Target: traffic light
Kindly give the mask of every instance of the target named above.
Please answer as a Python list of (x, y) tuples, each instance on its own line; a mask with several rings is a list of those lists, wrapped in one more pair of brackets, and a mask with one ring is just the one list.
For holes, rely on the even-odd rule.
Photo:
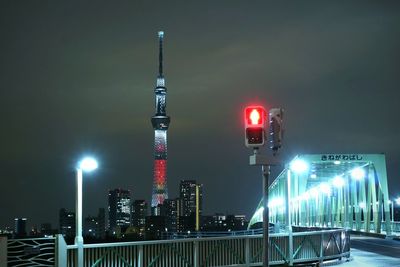
[(281, 147), (282, 143), (283, 135), (283, 109), (281, 108), (274, 108), (270, 110), (269, 115), (269, 120), (270, 126), (269, 130), (270, 138), (270, 147), (273, 151), (274, 154), (276, 154), (277, 150)]
[(265, 141), (266, 114), (265, 109), (260, 106), (250, 106), (245, 108), (245, 145), (248, 147), (259, 147), (264, 145)]

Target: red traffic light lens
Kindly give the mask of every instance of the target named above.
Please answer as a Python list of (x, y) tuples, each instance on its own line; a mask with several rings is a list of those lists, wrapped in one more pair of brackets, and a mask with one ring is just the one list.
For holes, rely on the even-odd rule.
[(261, 117), (260, 113), (257, 109), (253, 109), (250, 113), (250, 120), (252, 125), (256, 125), (260, 124)]
[(264, 123), (265, 115), (265, 111), (262, 107), (256, 106), (257, 107), (253, 106), (251, 107), (247, 107), (245, 110), (245, 117), (246, 127), (260, 126), (263, 127)]

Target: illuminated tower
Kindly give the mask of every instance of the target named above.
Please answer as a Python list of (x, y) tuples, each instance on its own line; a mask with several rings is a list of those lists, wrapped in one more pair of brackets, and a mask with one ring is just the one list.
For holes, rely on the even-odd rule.
[(152, 200), (151, 207), (155, 209), (158, 205), (163, 204), (164, 200), (168, 198), (167, 183), (167, 132), (170, 122), (170, 117), (166, 115), (166, 95), (167, 91), (165, 85), (165, 80), (163, 74), (163, 40), (164, 32), (158, 32), (159, 42), (159, 73), (157, 78), (157, 82), (155, 90), (155, 106), (156, 114), (151, 119), (154, 130), (154, 170)]

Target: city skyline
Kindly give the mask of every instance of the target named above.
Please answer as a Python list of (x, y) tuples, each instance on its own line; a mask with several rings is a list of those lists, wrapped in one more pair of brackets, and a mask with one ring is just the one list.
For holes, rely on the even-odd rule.
[[(397, 122), (399, 92), (398, 59), (400, 12), (399, 3), (374, 1), (339, 3), (321, 3), (315, 2), (270, 4), (256, 0), (253, 4), (221, 1), (198, 4), (180, 3), (177, 9), (171, 3), (143, 4), (98, 5), (63, 3), (0, 3), (1, 31), (4, 41), (0, 45), (0, 100), (0, 114), (3, 124), (0, 141), (1, 192), (0, 197), (0, 227), (12, 226), (14, 218), (28, 218), (28, 224), (50, 222), (55, 225), (59, 208), (74, 210), (75, 186), (75, 165), (86, 152), (99, 160), (99, 169), (84, 176), (83, 217), (95, 214), (98, 207), (107, 207), (107, 190), (121, 187), (131, 190), (133, 199), (144, 199), (151, 204), (153, 168), (153, 131), (149, 119), (154, 113), (154, 78), (157, 68), (157, 44), (154, 40), (156, 32), (165, 29), (168, 51), (165, 57), (165, 72), (168, 77), (168, 112), (173, 118), (173, 126), (169, 131), (168, 170), (169, 196), (178, 196), (178, 182), (183, 179), (195, 179), (207, 188), (204, 198), (204, 214), (220, 213), (253, 215), (261, 195), (261, 170), (248, 165), (248, 157), (252, 152), (244, 147), (243, 108), (249, 104), (264, 104), (267, 108), (280, 107), (285, 108), (284, 123), (286, 129), (281, 154), (286, 163), (296, 154), (315, 153), (386, 153), (389, 191), (392, 198), (400, 195), (398, 176), (400, 169), (400, 126)], [(223, 189), (224, 198), (218, 198)]]
[[(92, 239), (116, 238), (119, 239), (123, 238), (126, 232), (129, 236), (138, 231), (139, 235), (135, 237), (131, 236), (128, 238), (144, 238), (146, 218), (159, 217), (160, 215), (165, 222), (165, 226), (171, 234), (175, 232), (184, 233), (188, 231), (209, 231), (213, 226), (207, 220), (212, 217), (219, 216), (240, 218), (243, 223), (247, 223), (245, 215), (216, 213), (212, 214), (202, 214), (203, 206), (203, 185), (194, 180), (181, 180), (179, 186), (179, 195), (172, 198), (166, 199), (165, 203), (159, 205), (155, 216), (153, 210), (148, 209), (148, 203), (144, 200), (131, 198), (130, 191), (120, 188), (109, 190), (108, 195), (108, 204), (107, 213), (105, 212), (106, 208), (99, 206), (97, 216), (89, 215), (84, 218), (83, 229), (83, 236)], [(59, 210), (57, 225), (53, 225), (47, 222), (43, 222), (27, 225), (27, 218), (14, 218), (14, 227), (0, 228), (0, 233), (7, 234), (12, 234), (19, 237), (37, 237), (43, 235), (61, 234), (69, 240), (75, 236), (75, 229), (76, 219), (74, 210), (66, 210), (63, 206)], [(221, 227), (219, 230), (223, 231)]]

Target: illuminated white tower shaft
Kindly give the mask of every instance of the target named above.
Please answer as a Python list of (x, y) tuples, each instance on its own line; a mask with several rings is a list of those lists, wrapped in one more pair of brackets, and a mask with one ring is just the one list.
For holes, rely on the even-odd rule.
[(154, 147), (154, 168), (153, 187), (151, 208), (156, 207), (160, 204), (163, 204), (164, 200), (168, 198), (167, 183), (167, 132), (170, 121), (170, 117), (166, 115), (166, 96), (167, 90), (165, 86), (165, 80), (163, 74), (163, 40), (164, 32), (158, 32), (159, 42), (159, 73), (157, 78), (157, 82), (155, 90), (155, 104), (156, 114), (151, 119), (152, 124), (155, 132)]

